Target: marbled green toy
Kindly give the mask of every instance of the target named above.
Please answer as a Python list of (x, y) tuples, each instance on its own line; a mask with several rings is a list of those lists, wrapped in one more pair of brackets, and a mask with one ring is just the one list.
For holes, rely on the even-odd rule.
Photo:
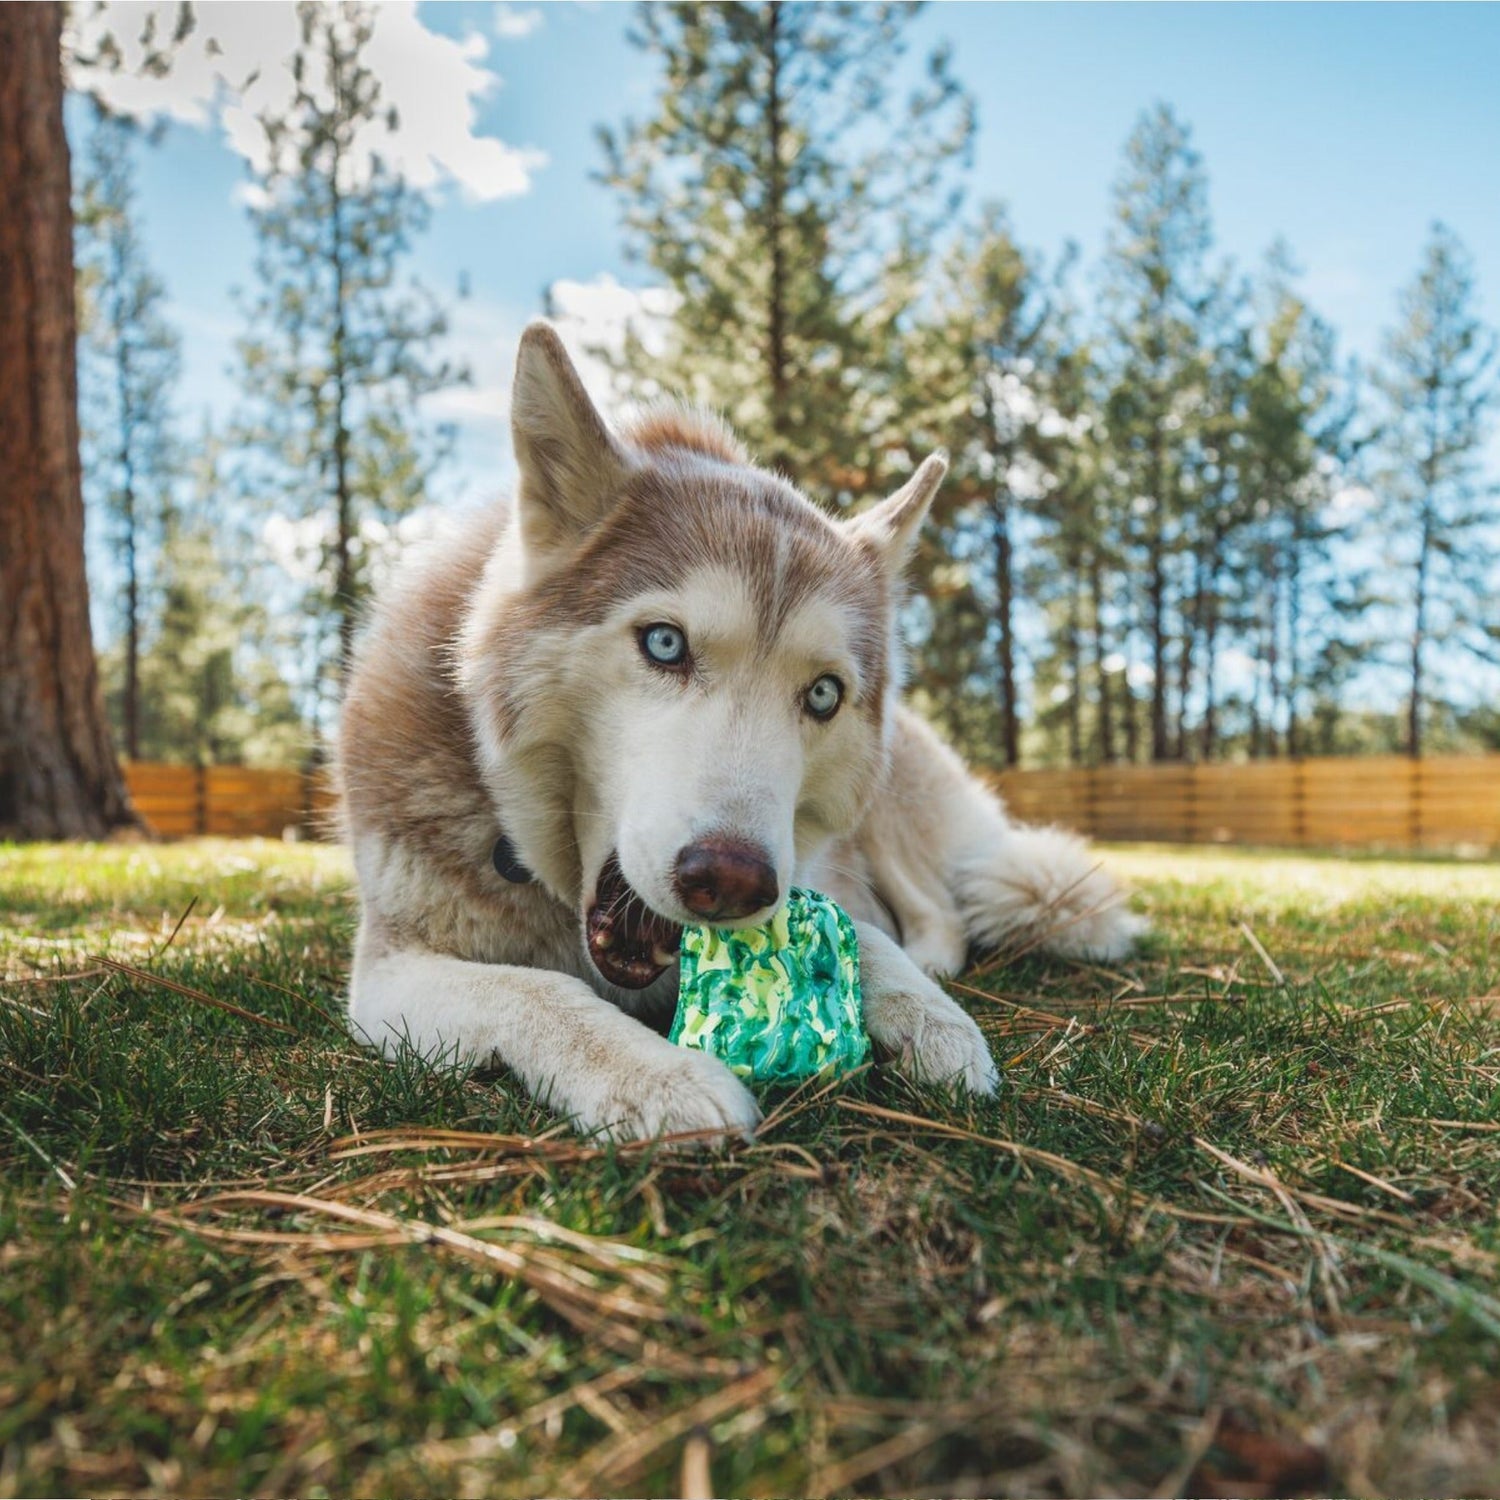
[(684, 928), (681, 944), (679, 1001), (669, 1040), (716, 1056), (741, 1078), (762, 1082), (795, 1082), (826, 1072), (835, 1076), (856, 1069), (869, 1055), (860, 984), (857, 937), (850, 919), (835, 903), (816, 893), (795, 888), (771, 922), (758, 928), (731, 930), (701, 926)]

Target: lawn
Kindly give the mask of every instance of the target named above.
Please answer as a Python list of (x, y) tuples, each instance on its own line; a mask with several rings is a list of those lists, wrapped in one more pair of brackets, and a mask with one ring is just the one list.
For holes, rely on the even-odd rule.
[(958, 984), (1005, 1066), (1002, 1096), (981, 1106), (917, 1090), (878, 1070), (835, 1090), (780, 1097), (758, 1143), (717, 1156), (579, 1142), (498, 1073), (472, 1078), (372, 1060), (344, 1036), (339, 1001), (352, 924), (344, 856), (326, 847), (206, 841), (164, 847), (0, 848), (0, 1493), (1059, 1494), (1495, 1493), (1500, 1486), (1500, 867), (1179, 850), (1108, 850), (1155, 926), (1140, 957), (1112, 971), (1021, 954)]

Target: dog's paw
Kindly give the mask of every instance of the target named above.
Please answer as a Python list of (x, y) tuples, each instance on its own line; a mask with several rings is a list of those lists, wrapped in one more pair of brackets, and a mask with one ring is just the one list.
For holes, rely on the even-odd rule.
[(647, 1064), (633, 1058), (587, 1123), (614, 1140), (632, 1140), (681, 1135), (700, 1136), (704, 1144), (751, 1138), (762, 1114), (750, 1091), (723, 1063), (704, 1053), (664, 1043)]
[(934, 984), (924, 983), (882, 994), (865, 1008), (871, 1038), (894, 1055), (897, 1069), (921, 1083), (961, 1087), (974, 1095), (994, 1095), (999, 1084), (999, 1073), (983, 1034), (971, 1016)]

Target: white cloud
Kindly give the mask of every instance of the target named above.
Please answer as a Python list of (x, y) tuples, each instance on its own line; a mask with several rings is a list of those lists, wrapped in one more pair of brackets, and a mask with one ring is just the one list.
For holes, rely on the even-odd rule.
[(299, 518), (277, 513), (268, 517), (262, 527), (261, 540), (267, 558), (295, 583), (308, 586), (320, 576), (322, 549), (331, 536), (331, 523), (321, 515)]
[[(328, 554), (334, 540), (335, 524), (333, 516), (320, 512), (314, 515), (296, 518), (281, 513), (267, 517), (260, 531), (265, 557), (293, 583), (305, 587), (325, 577)], [(443, 517), (439, 507), (423, 506), (388, 524), (374, 517), (363, 518), (351, 543), (351, 553), (368, 558), (372, 582), (379, 587), (389, 576), (393, 566), (402, 553), (440, 533)]]
[(665, 351), (673, 317), (681, 299), (668, 287), (629, 288), (620, 284), (613, 276), (605, 273), (587, 282), (564, 279), (553, 283), (550, 289), (554, 323), (589, 392), (605, 411), (624, 416), (631, 405), (615, 387), (610, 367), (599, 351), (616, 354), (622, 351), (628, 334), (634, 333), (649, 356)]
[[(631, 289), (606, 273), (589, 281), (560, 280), (552, 285), (553, 322), (577, 366), (586, 388), (605, 413), (617, 417), (628, 414), (629, 404), (615, 388), (609, 364), (596, 351), (620, 352), (628, 331), (634, 329), (649, 353), (663, 351), (677, 295), (664, 287)], [(508, 426), (514, 362), (520, 337), (529, 318), (523, 311), (476, 297), (459, 303), (450, 316), (447, 351), (470, 371), (471, 383), (437, 392), (424, 402), (424, 411), (435, 419), (452, 422), (466, 433), (503, 431)]]
[(503, 434), (508, 422), (512, 367), (523, 318), (505, 305), (472, 296), (457, 303), (449, 314), (449, 331), (444, 347), (446, 356), (469, 371), (469, 384), (444, 389), (424, 399), (423, 412), (436, 420), (452, 423), (464, 433)]
[(1221, 651), (1217, 658), (1218, 676), (1225, 692), (1248, 694), (1253, 691), (1260, 669), (1256, 660), (1242, 648), (1232, 646)]
[(1329, 501), (1328, 510), (1330, 520), (1337, 524), (1349, 522), (1367, 515), (1372, 511), (1376, 503), (1376, 497), (1371, 489), (1361, 484), (1348, 484), (1336, 490)]
[(494, 34), (502, 40), (518, 40), (529, 36), (542, 26), (544, 19), (542, 11), (536, 6), (525, 9), (520, 9), (502, 0), (496, 5), (493, 26)]
[[(159, 35), (169, 35), (177, 13), (176, 0), (117, 0), (99, 10), (73, 7), (69, 38), (70, 54), (88, 56), (108, 34), (118, 43), (122, 66), (115, 73), (74, 63), (70, 79), (74, 86), (95, 90), (111, 108), (141, 119), (163, 118), (200, 128), (219, 122), (230, 146), (260, 172), (267, 165), (267, 144), (257, 116), (284, 112), (295, 94), (290, 64), (301, 38), (295, 6), (288, 3), (199, 5), (197, 28), (175, 55), (169, 72), (161, 78), (139, 76), (145, 52), (141, 32), (154, 14)], [(395, 110), (401, 128), (392, 136), (382, 128), (367, 131), (355, 172), (376, 150), (418, 190), (431, 191), (453, 182), (471, 199), (487, 201), (525, 193), (546, 155), (476, 133), (478, 103), (502, 83), (486, 63), (489, 43), (476, 33), (458, 40), (430, 31), (417, 16), (415, 0), (390, 0), (371, 9), (373, 29), (365, 60), (381, 83), (381, 103)]]
[[(446, 352), (470, 371), (470, 384), (437, 392), (423, 400), (423, 416), (452, 424), (456, 435), (455, 465), (445, 473), (452, 496), (459, 500), (487, 498), (512, 481), (514, 474), (509, 428), (514, 363), (520, 336), (532, 315), (527, 309), (482, 298), (462, 300), (450, 314)], [(666, 288), (629, 289), (611, 277), (602, 275), (588, 281), (561, 281), (551, 287), (554, 323), (576, 363), (586, 387), (605, 415), (617, 421), (628, 418), (634, 404), (615, 388), (610, 366), (591, 351), (621, 349), (628, 328), (635, 328), (648, 350), (663, 349), (676, 299)]]

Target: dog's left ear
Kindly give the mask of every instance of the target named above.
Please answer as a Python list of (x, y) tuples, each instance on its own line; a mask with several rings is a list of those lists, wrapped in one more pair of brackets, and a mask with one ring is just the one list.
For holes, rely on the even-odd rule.
[(533, 322), (523, 333), (518, 353), (512, 400), (512, 435), (520, 474), (519, 513), (523, 539), (528, 551), (542, 555), (567, 549), (603, 517), (630, 474), (631, 460), (590, 399), (556, 331), (544, 322)]
[(948, 468), (946, 455), (940, 452), (927, 457), (901, 489), (846, 523), (852, 533), (871, 542), (883, 556), (890, 571), (899, 572), (914, 550), (919, 530)]

